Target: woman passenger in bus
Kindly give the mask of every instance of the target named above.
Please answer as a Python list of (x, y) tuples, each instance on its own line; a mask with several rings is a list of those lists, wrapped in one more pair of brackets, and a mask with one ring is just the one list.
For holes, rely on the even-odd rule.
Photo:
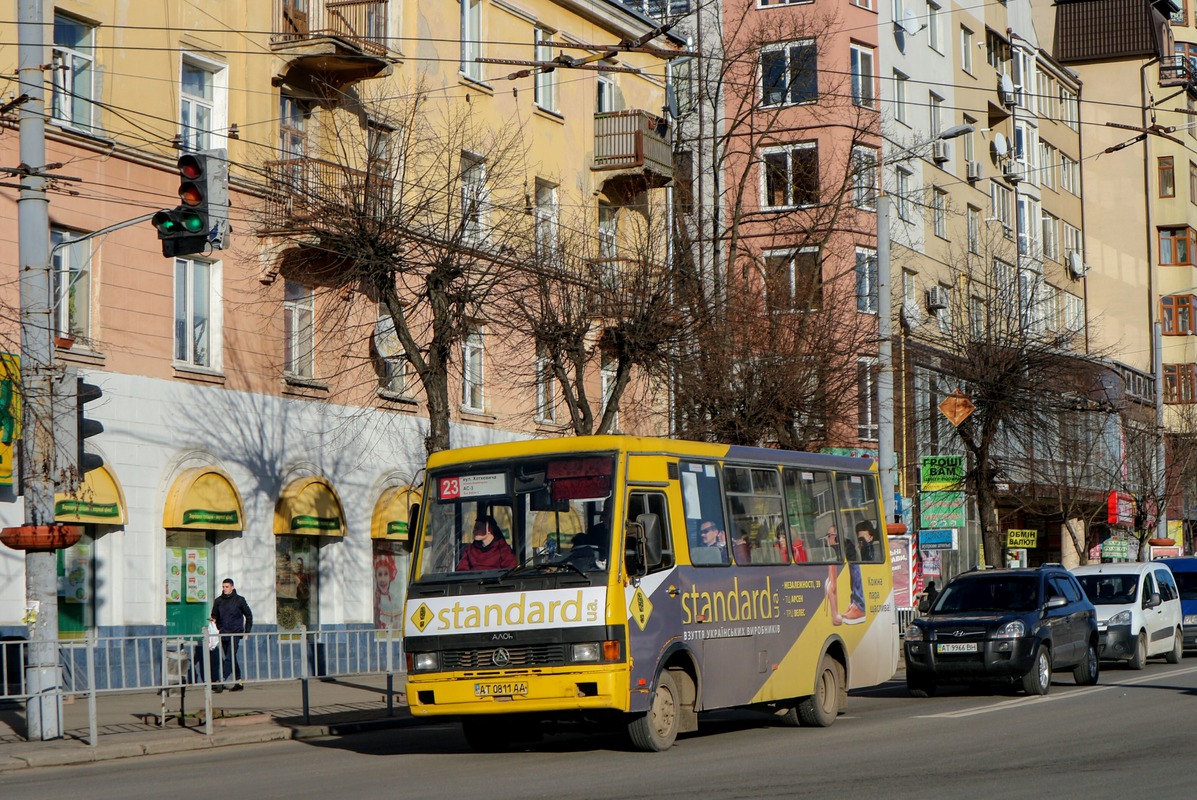
[(485, 516), (477, 518), (473, 530), (474, 541), (464, 551), (457, 565), (457, 571), (470, 571), (513, 568), (517, 565), (514, 553), (503, 536), (501, 530), (493, 517)]

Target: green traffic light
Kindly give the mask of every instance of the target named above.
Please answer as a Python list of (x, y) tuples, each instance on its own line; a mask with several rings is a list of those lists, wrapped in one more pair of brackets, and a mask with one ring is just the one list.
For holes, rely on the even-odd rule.
[(200, 233), (204, 231), (205, 223), (203, 217), (193, 212), (184, 211), (179, 214), (179, 220), (186, 231), (192, 233)]
[(179, 224), (170, 211), (163, 210), (155, 213), (151, 220), (152, 225), (158, 230), (165, 233), (172, 233), (180, 230)]

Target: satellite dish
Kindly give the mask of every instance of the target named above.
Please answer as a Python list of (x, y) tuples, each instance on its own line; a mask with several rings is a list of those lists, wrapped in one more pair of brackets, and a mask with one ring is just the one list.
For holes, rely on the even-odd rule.
[(1067, 259), (1068, 267), (1069, 271), (1074, 277), (1079, 278), (1083, 277), (1086, 271), (1086, 267), (1079, 252), (1074, 250), (1069, 252)]
[(1009, 152), (1009, 146), (1005, 136), (999, 132), (994, 134), (991, 145), (992, 152), (996, 159), (1001, 159), (1006, 157)]
[(679, 118), (679, 110), (676, 92), (672, 83), (666, 84), (666, 105), (665, 109), (671, 118), (675, 120)]
[(913, 10), (909, 8), (905, 8), (902, 13), (901, 20), (896, 22), (900, 29), (906, 34), (912, 36), (927, 27), (927, 22), (921, 22)]
[(1015, 87), (1010, 77), (1003, 73), (1000, 77), (999, 89), (1001, 102), (1005, 105), (1010, 106), (1015, 105), (1016, 100)]

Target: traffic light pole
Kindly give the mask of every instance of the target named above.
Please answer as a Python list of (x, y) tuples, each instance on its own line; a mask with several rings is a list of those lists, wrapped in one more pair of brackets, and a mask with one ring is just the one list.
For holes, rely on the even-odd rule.
[[(50, 287), (49, 214), (44, 172), (45, 159), (44, 95), (46, 54), (43, 0), (18, 0), (18, 68), (19, 92), (29, 97), (19, 112), (19, 153), (22, 170), (18, 209), (20, 282), (20, 318), (23, 430), (20, 456), (23, 469), (24, 515), (25, 525), (42, 526), (54, 523), (54, 478), (56, 459), (54, 448), (52, 401), (52, 363)], [(26, 659), (27, 735), (29, 740), (48, 740), (61, 737), (61, 701), (57, 645), (58, 633), (56, 551), (28, 551), (25, 562), (26, 596), (25, 620), (29, 641)]]

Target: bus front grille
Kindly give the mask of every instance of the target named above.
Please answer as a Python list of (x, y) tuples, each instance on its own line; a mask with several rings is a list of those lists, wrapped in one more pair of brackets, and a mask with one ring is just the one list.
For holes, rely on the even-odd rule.
[(565, 646), (560, 644), (537, 645), (485, 649), (449, 650), (444, 652), (444, 668), (451, 670), (506, 668), (510, 667), (559, 666), (565, 664)]

